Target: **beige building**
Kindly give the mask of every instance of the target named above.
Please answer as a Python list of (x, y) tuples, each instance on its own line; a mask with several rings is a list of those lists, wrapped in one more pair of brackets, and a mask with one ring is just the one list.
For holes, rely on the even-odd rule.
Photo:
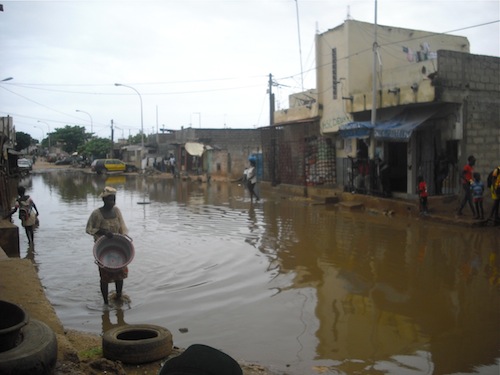
[[(383, 195), (396, 193), (415, 194), (418, 175), (423, 175), (432, 187), (432, 192), (443, 189), (436, 185), (433, 161), (437, 159), (440, 152), (456, 154), (455, 146), (449, 145), (448, 151), (442, 134), (448, 129), (448, 121), (441, 122), (440, 129), (436, 132), (437, 120), (446, 117), (445, 112), (455, 112), (456, 108), (434, 105), (437, 99), (434, 79), (438, 72), (438, 50), (469, 52), (469, 41), (463, 37), (377, 25), (348, 19), (344, 24), (316, 36), (317, 82), (318, 100), (323, 109), (320, 125), (321, 133), (337, 136), (336, 149), (337, 158), (346, 160), (350, 157), (367, 159), (364, 170), (348, 163), (336, 163), (351, 170), (351, 174), (338, 173), (344, 185), (348, 185), (351, 190), (380, 191)], [(380, 165), (369, 165), (369, 160), (378, 160), (389, 168), (385, 182), (376, 172)], [(416, 128), (425, 129), (417, 137), (414, 132)], [(458, 159), (458, 155), (449, 155), (450, 159)], [(426, 145), (430, 148), (418, 147), (417, 143)], [(462, 135), (457, 133), (455, 138), (459, 139)]]
[[(376, 72), (376, 109), (393, 108), (404, 105), (433, 102), (435, 98), (434, 89), (431, 85), (432, 75), (438, 71), (437, 60), (437, 51), (442, 49), (454, 51), (469, 52), (469, 43), (465, 37), (461, 37), (378, 25), (375, 29), (373, 24), (347, 19), (344, 24), (316, 36), (317, 90), (319, 94), (319, 102), (323, 107), (321, 126), (322, 133), (337, 133), (341, 125), (354, 121), (353, 114), (372, 110), (373, 96), (373, 73)], [(376, 65), (374, 70), (374, 56), (373, 48), (376, 37)]]
[[(469, 154), (474, 154), (478, 160), (477, 170), (485, 177), (499, 156), (497, 141), (500, 131), (499, 107), (500, 102), (499, 59), (495, 57), (470, 55), (468, 40), (464, 37), (377, 25), (347, 19), (343, 24), (316, 36), (317, 89), (292, 95), (290, 99), (290, 108), (275, 112), (273, 129), (264, 131), (264, 160), (270, 160), (265, 177), (277, 183), (330, 186), (363, 193), (408, 197), (416, 195), (417, 176), (422, 175), (426, 181), (431, 195), (460, 193), (459, 173)], [(296, 173), (290, 177), (284, 173), (292, 168)]]

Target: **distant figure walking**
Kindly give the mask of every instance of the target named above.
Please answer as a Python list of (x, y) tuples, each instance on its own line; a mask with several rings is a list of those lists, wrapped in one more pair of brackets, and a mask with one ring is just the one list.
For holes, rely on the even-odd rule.
[(258, 202), (260, 198), (258, 196), (255, 191), (255, 186), (257, 181), (257, 177), (256, 164), (254, 159), (250, 159), (250, 166), (246, 171), (247, 186), (250, 194), (251, 201), (253, 202), (253, 198), (255, 195), (255, 197)]
[(473, 175), (474, 181), (471, 186), (473, 201), (475, 207), (476, 213), (475, 219), (484, 220), (483, 198), (484, 188), (484, 184), (481, 180), (481, 177), (479, 173), (475, 172)]
[(170, 152), (169, 159), (170, 169), (173, 176), (175, 176), (176, 170), (176, 160), (173, 154), (171, 153)]
[(470, 155), (468, 158), (468, 163), (464, 167), (462, 171), (461, 179), (463, 194), (464, 194), (457, 214), (460, 216), (463, 214), (463, 209), (467, 203), (471, 209), (473, 216), (475, 216), (475, 213), (473, 205), (472, 196), (471, 185), (473, 182), (473, 172), (474, 174), (473, 168), (475, 164), (476, 160), (474, 156)]

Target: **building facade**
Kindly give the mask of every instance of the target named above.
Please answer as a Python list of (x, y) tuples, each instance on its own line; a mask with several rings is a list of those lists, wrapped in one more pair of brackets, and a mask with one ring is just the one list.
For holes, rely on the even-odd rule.
[[(317, 101), (319, 132), (316, 137), (328, 139), (334, 148), (335, 159), (333, 175), (337, 186), (350, 191), (365, 192), (371, 194), (411, 196), (416, 193), (417, 178), (420, 174), (427, 182), (431, 194), (453, 194), (459, 191), (458, 175), (469, 154), (474, 154), (478, 160), (478, 169), (483, 174), (500, 161), (498, 144), (500, 123), (499, 114), (499, 58), (470, 55), (468, 39), (462, 37), (377, 25), (347, 19), (342, 25), (316, 36)], [(275, 126), (284, 126), (306, 121), (313, 123), (314, 117), (296, 108), (289, 111), (296, 116), (287, 116), (284, 110), (275, 115)], [(482, 142), (492, 143), (487, 152), (478, 146)], [(302, 119), (297, 118), (297, 113), (305, 113)]]

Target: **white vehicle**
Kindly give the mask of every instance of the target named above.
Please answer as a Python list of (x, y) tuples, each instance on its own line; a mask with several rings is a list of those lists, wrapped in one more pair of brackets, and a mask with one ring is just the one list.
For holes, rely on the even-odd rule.
[(18, 165), (18, 169), (22, 172), (28, 172), (32, 170), (32, 164), (31, 160), (24, 158), (20, 158), (22, 159), (18, 159), (17, 164)]

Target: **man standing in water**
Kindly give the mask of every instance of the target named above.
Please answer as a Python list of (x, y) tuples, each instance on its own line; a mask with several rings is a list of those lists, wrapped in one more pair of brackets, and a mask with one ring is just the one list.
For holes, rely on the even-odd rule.
[[(105, 236), (108, 238), (113, 238), (114, 234), (127, 234), (128, 230), (125, 224), (120, 209), (115, 206), (116, 198), (116, 189), (106, 186), (100, 196), (105, 204), (101, 207), (94, 210), (89, 217), (86, 228), (87, 233), (94, 236), (94, 241), (97, 241), (100, 237)], [(123, 280), (128, 277), (128, 267), (124, 267), (116, 270), (111, 270), (99, 267), (100, 279), (100, 287), (104, 303), (108, 305), (108, 284), (114, 281), (116, 289), (116, 299), (121, 298), (123, 286)]]
[(255, 159), (250, 159), (250, 168), (247, 169), (246, 177), (247, 179), (247, 185), (250, 195), (251, 200), (253, 203), (253, 198), (255, 195), (256, 200), (259, 201), (259, 198), (255, 191), (255, 186), (257, 181), (257, 177), (256, 164)]

